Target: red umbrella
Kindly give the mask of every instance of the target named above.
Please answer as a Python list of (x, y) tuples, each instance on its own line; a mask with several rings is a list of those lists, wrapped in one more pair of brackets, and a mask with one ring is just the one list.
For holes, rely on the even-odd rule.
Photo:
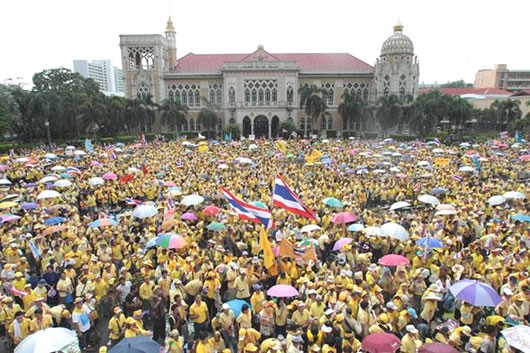
[(334, 223), (340, 223), (338, 224), (347, 223), (351, 223), (356, 221), (360, 218), (358, 216), (351, 212), (340, 212), (335, 215), (331, 220)]
[(410, 264), (410, 261), (405, 257), (401, 255), (393, 254), (382, 256), (378, 261), (379, 264), (385, 266), (393, 266), (406, 265)]
[(393, 334), (387, 333), (376, 333), (368, 335), (364, 338), (362, 342), (361, 349), (370, 353), (393, 353), (397, 351), (401, 346), (401, 342), (399, 338)]
[(209, 206), (208, 206), (204, 209), (203, 213), (208, 216), (216, 216), (220, 211), (220, 209), (218, 207), (211, 205)]
[(429, 344), (424, 344), (419, 348), (418, 353), (458, 353), (459, 351), (452, 346), (448, 344), (440, 343), (427, 343)]

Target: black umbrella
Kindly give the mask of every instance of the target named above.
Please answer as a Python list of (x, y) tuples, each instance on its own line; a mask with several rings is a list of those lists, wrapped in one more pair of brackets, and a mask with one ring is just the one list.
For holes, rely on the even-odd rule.
[(147, 336), (136, 336), (138, 337), (124, 338), (116, 345), (109, 350), (109, 353), (160, 353), (161, 345), (157, 342)]

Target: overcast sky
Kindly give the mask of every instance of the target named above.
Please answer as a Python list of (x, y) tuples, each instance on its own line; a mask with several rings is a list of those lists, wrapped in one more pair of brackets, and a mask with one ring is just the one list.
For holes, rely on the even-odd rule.
[(442, 1), (420, 0), (363, 0), (186, 0), (18, 0), (1, 2), (0, 19), (1, 44), (0, 82), (10, 78), (30, 82), (33, 74), (42, 70), (59, 67), (73, 68), (73, 59), (110, 59), (120, 68), (119, 34), (163, 33), (168, 15), (172, 16), (177, 34), (178, 58), (188, 53), (252, 53), (260, 42), (270, 53), (347, 52), (372, 65), (380, 53), (381, 45), (393, 32), (392, 26), (399, 20), (404, 26), (404, 33), (412, 39), (420, 64), (420, 83), (441, 83), (461, 79), (472, 83), (476, 70), (493, 68), (495, 64), (506, 63), (509, 69), (530, 69), (530, 48), (528, 36), (530, 5), (529, 0), (510, 0), (501, 2), (490, 0), (448, 0)]

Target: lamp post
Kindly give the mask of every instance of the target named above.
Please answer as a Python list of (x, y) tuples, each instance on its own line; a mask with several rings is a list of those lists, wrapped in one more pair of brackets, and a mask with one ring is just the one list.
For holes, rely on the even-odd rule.
[(51, 140), (50, 127), (49, 129), (50, 124), (48, 120), (47, 121), (46, 119), (45, 124), (47, 135), (47, 139), (48, 145), (51, 149), (52, 142)]

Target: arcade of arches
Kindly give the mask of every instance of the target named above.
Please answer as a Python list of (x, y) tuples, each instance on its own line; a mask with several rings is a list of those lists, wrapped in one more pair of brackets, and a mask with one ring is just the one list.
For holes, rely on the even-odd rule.
[(242, 123), (242, 136), (247, 137), (253, 135), (257, 138), (267, 138), (276, 137), (280, 134), (279, 127), (279, 118), (276, 116), (274, 116), (270, 119), (264, 115), (258, 115), (252, 119), (248, 116), (245, 116)]

